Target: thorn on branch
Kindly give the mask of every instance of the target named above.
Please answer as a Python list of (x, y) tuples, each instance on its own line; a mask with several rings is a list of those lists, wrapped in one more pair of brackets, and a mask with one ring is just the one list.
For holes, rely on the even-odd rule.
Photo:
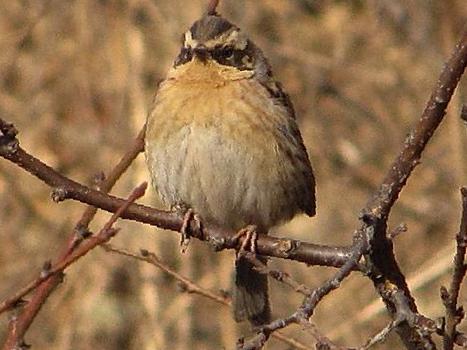
[(50, 275), (50, 271), (52, 267), (52, 262), (49, 260), (48, 260), (44, 262), (40, 275), (41, 278), (46, 278)]
[(101, 171), (95, 175), (93, 179), (93, 182), (95, 186), (95, 189), (99, 191), (103, 191), (102, 186), (105, 182), (106, 178), (105, 172)]
[(183, 293), (190, 293), (190, 290), (187, 284), (181, 281), (178, 281), (176, 285), (177, 289), (178, 292)]
[(406, 224), (404, 223), (402, 223), (399, 225), (390, 232), (388, 233), (387, 238), (387, 239), (392, 240), (402, 233), (407, 232), (408, 228)]
[(86, 239), (92, 235), (92, 233), (87, 226), (79, 225), (75, 227), (75, 234), (76, 240), (81, 241), (85, 239)]
[(370, 348), (376, 344), (384, 342), (392, 331), (400, 324), (395, 320), (391, 322), (384, 328), (374, 336), (367, 341), (365, 345), (360, 349), (365, 350), (366, 350)]
[(3, 136), (8, 138), (13, 139), (17, 136), (18, 132), (18, 131), (14, 126), (13, 124), (0, 119), (0, 131), (2, 132)]
[(23, 298), (20, 298), (14, 302), (12, 306), (13, 309), (17, 309), (21, 308), (29, 302)]
[(12, 138), (8, 136), (5, 135), (0, 137), (0, 150), (2, 154), (6, 156), (10, 156), (14, 155), (17, 151), (19, 147), (19, 142), (16, 138)]
[(281, 254), (284, 257), (288, 257), (295, 251), (300, 247), (300, 241), (295, 240), (291, 239), (282, 239), (277, 246), (278, 250)]
[(377, 218), (374, 214), (367, 212), (362, 212), (360, 215), (359, 219), (365, 223), (366, 225), (373, 226), (377, 223)]
[(56, 203), (62, 202), (68, 198), (68, 190), (64, 187), (57, 187), (52, 190), (51, 195), (52, 200)]
[(230, 243), (229, 245), (230, 240), (225, 238), (226, 237), (215, 237), (209, 236), (207, 241), (211, 248), (214, 252), (218, 252), (230, 247)]

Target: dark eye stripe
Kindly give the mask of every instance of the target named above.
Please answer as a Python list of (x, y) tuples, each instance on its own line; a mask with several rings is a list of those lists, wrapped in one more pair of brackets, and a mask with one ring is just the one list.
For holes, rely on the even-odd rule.
[(210, 50), (212, 58), (221, 63), (224, 61), (228, 61), (230, 59), (234, 57), (235, 52), (233, 48), (231, 47), (218, 47), (211, 50)]
[(254, 68), (252, 61), (247, 50), (237, 50), (233, 48), (229, 47), (225, 48), (216, 48), (211, 51), (211, 55), (214, 60), (218, 63), (222, 65), (231, 66), (238, 68), (240, 70), (250, 70)]
[[(214, 60), (218, 63), (222, 65), (228, 66), (235, 67), (240, 70), (254, 70), (254, 61), (251, 56), (253, 53), (249, 44), (244, 50), (236, 49), (231, 46), (223, 46), (219, 45), (209, 50), (210, 58)], [(193, 59), (193, 53), (191, 48), (183, 47), (181, 50), (174, 63), (174, 67), (180, 66), (189, 62)]]

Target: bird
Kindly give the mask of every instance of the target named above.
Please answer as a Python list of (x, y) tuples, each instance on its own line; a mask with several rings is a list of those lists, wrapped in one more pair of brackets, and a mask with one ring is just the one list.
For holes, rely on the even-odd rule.
[[(301, 212), (311, 217), (316, 213), (315, 181), (311, 164), (297, 122), (292, 102), (272, 73), (271, 67), (261, 49), (237, 26), (220, 15), (214, 7), (206, 12), (183, 34), (181, 48), (165, 79), (160, 83), (147, 117), (145, 140), (145, 156), (153, 186), (164, 203), (169, 207), (188, 208), (197, 214), (201, 221), (240, 233), (243, 228), (265, 234), (272, 228), (291, 219)], [(249, 320), (254, 328), (272, 321), (267, 276), (254, 268), (250, 261), (239, 253), (235, 262), (235, 279), (232, 292), (233, 316), (237, 322)], [(268, 258), (258, 257), (265, 264)]]

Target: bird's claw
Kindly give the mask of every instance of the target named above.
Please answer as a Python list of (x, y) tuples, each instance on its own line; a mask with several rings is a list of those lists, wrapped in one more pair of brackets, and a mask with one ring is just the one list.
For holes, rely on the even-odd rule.
[(182, 225), (180, 231), (181, 232), (180, 247), (181, 253), (185, 253), (189, 245), (192, 234), (192, 229), (191, 225), (193, 221), (195, 225), (195, 231), (201, 231), (202, 227), (200, 218), (194, 211), (192, 208), (189, 208), (185, 211)]
[(237, 232), (233, 238), (233, 242), (239, 242), (240, 238), (244, 237), (239, 248), (237, 252), (237, 259), (243, 255), (248, 251), (256, 255), (256, 247), (258, 235), (256, 229), (258, 228), (254, 225), (249, 225)]

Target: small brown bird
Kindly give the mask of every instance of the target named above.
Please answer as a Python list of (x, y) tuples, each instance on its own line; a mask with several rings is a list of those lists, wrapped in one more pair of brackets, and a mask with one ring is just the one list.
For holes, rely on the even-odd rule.
[[(249, 225), (255, 225), (259, 232), (266, 232), (272, 227), (290, 219), (299, 213), (315, 215), (315, 185), (311, 165), (299, 131), (290, 99), (273, 77), (270, 66), (262, 52), (239, 28), (223, 18), (213, 10), (194, 23), (184, 35), (181, 50), (166, 78), (161, 84), (148, 117), (145, 149), (147, 162), (153, 184), (163, 201), (168, 205), (193, 209), (204, 222), (235, 230), (239, 230)], [(256, 271), (248, 261), (241, 257), (236, 260), (236, 278), (233, 293), (234, 316), (237, 321), (248, 319), (254, 326), (267, 323), (271, 316), (268, 292), (267, 276)]]

